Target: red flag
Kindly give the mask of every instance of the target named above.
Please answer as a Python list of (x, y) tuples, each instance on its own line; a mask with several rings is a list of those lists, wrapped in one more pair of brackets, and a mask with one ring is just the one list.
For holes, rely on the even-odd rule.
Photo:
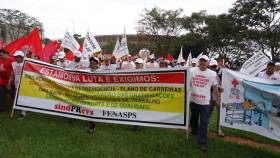
[(41, 59), (42, 57), (42, 53), (41, 55), (42, 49), (42, 44), (39, 33), (39, 29), (36, 27), (30, 34), (26, 36), (26, 37), (25, 45), (28, 45), (31, 50), (32, 51), (34, 55), (38, 55)]
[(80, 45), (79, 50), (81, 52), (83, 52), (83, 45)]
[(15, 51), (20, 50), (27, 49), (32, 51), (35, 55), (37, 55), (41, 58), (43, 57), (40, 54), (40, 53), (42, 50), (42, 45), (39, 33), (39, 29), (37, 28), (35, 28), (29, 35), (21, 37), (10, 43), (3, 49), (7, 51), (10, 53), (11, 56)]
[(0, 48), (1, 50), (4, 46), (4, 44), (3, 40), (0, 40)]
[(173, 60), (173, 59), (172, 55), (168, 52), (167, 57), (167, 61), (168, 59), (171, 63)]
[(5, 51), (6, 49), (7, 53), (8, 51), (11, 57), (12, 55), (15, 51), (20, 50), (22, 46), (23, 46), (26, 39), (26, 37), (22, 37), (20, 38), (19, 38), (15, 40), (10, 43), (5, 47), (4, 48)]
[(66, 60), (72, 61), (74, 58), (73, 52), (69, 51), (66, 53)]
[(51, 40), (44, 48), (40, 53), (42, 57), (41, 60), (45, 62), (49, 62), (51, 56), (52, 56), (59, 50), (60, 46), (61, 45), (57, 42), (59, 41), (53, 40)]

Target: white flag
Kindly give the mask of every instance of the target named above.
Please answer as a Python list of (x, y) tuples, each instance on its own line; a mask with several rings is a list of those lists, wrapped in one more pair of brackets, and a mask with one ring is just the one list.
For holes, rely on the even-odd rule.
[(118, 52), (117, 52), (120, 46), (119, 38), (118, 37), (113, 51), (113, 55), (118, 59), (121, 57), (118, 56)]
[[(126, 55), (129, 55), (129, 49), (128, 51), (127, 41), (126, 34), (124, 33), (120, 43), (118, 41), (117, 42), (115, 46), (114, 52), (113, 53), (116, 57), (117, 59), (122, 57)], [(118, 43), (120, 44), (118, 45), (117, 45)]]
[(247, 60), (242, 66), (240, 70), (240, 72), (254, 76), (255, 76), (260, 72), (266, 68), (268, 62), (270, 62), (270, 60), (264, 53), (260, 52), (257, 53)]
[(177, 60), (179, 62), (177, 63), (185, 62), (184, 58), (183, 57), (183, 53), (182, 46), (180, 52), (180, 53)]
[(86, 60), (95, 53), (98, 52), (102, 51), (102, 50), (100, 46), (92, 33), (88, 30), (85, 37), (83, 45), (83, 52), (82, 56), (84, 60)]
[(192, 56), (191, 52), (190, 52), (187, 59), (186, 64), (187, 67), (192, 67)]
[(67, 48), (73, 52), (79, 49), (80, 45), (79, 44), (73, 36), (67, 31), (66, 32), (62, 41), (61, 46), (61, 47), (66, 48)]

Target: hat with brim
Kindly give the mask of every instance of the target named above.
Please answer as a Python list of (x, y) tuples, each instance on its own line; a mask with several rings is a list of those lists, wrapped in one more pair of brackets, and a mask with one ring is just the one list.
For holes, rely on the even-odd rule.
[(14, 57), (19, 56), (24, 57), (25, 56), (23, 52), (21, 51), (16, 51), (13, 55)]

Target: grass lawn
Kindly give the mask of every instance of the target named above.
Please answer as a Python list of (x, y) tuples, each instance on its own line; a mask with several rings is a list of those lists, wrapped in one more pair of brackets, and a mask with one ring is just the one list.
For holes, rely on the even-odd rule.
[[(209, 138), (209, 151), (206, 153), (201, 152), (197, 147), (197, 138), (192, 136), (187, 137), (186, 131), (182, 130), (145, 127), (143, 127), (137, 132), (131, 131), (131, 126), (101, 123), (97, 123), (97, 129), (94, 135), (87, 134), (86, 132), (89, 126), (88, 122), (77, 120), (69, 124), (69, 119), (61, 117), (54, 116), (36, 113), (28, 113), (26, 118), (22, 120), (16, 119), (20, 113), (16, 112), (14, 117), (10, 118), (10, 112), (0, 113), (0, 158), (54, 158), (58, 157), (77, 158), (97, 157), (114, 158), (123, 157), (121, 158), (140, 157), (154, 157), (158, 158), (163, 157), (169, 158), (186, 157), (199, 157), (216, 158), (220, 157), (235, 158), (262, 158), (266, 157), (273, 158), (279, 158), (280, 154), (267, 150), (262, 150), (243, 145), (226, 142), (221, 138), (213, 137)], [(236, 135), (267, 143), (274, 144), (280, 146), (280, 143), (269, 139), (246, 132), (229, 129), (225, 129), (226, 134)], [(213, 118), (210, 126), (210, 130), (214, 130), (215, 122)]]

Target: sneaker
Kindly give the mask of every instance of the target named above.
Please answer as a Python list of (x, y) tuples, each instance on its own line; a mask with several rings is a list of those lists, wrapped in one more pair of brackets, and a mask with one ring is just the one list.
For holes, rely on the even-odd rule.
[(206, 152), (207, 152), (208, 148), (206, 145), (200, 145), (200, 147), (199, 147), (201, 151)]
[(94, 134), (96, 129), (97, 128), (88, 128), (90, 129), (86, 132), (89, 134)]
[(224, 135), (223, 131), (220, 131), (217, 133), (219, 137), (224, 137)]

